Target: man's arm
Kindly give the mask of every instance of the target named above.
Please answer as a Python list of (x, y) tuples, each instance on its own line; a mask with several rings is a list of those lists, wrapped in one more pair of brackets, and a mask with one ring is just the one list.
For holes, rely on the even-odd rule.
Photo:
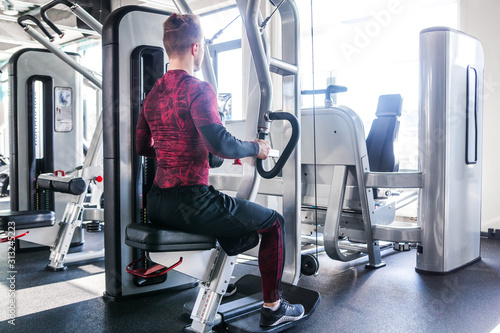
[(138, 154), (146, 157), (155, 158), (156, 154), (154, 147), (154, 141), (151, 135), (151, 131), (149, 126), (144, 116), (143, 115), (143, 111), (141, 111), (139, 117), (137, 126), (136, 139), (136, 149)]
[(236, 138), (230, 133), (226, 129), (224, 126), (217, 124), (207, 125), (198, 127), (199, 132), (202, 134), (206, 146), (211, 153), (224, 158), (241, 158), (249, 156), (257, 156), (259, 153), (259, 146), (257, 142), (242, 141)]
[(217, 98), (214, 90), (209, 84), (201, 83), (202, 87), (201, 92), (191, 101), (190, 108), (194, 123), (201, 135), (207, 148), (211, 153), (224, 158), (241, 158), (249, 156), (257, 156), (260, 152), (260, 147), (258, 142), (253, 141), (242, 141), (236, 138), (230, 133), (226, 129), (222, 124), (220, 120), (217, 108)]

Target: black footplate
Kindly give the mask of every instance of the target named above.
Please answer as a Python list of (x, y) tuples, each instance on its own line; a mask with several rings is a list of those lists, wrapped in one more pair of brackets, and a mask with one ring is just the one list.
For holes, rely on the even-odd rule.
[[(320, 295), (318, 292), (310, 290), (284, 283), (281, 284), (283, 297), (292, 304), (301, 303), (305, 309), (304, 317), (297, 321), (284, 323), (273, 327), (262, 327), (259, 325), (260, 317), (260, 306), (253, 311), (245, 315), (225, 320), (224, 324), (230, 332), (279, 332), (289, 328), (309, 318), (316, 308), (320, 301)], [(237, 288), (244, 288), (250, 285), (261, 285), (261, 279), (259, 276), (251, 275), (246, 275), (239, 280), (236, 284)]]
[[(284, 323), (273, 327), (262, 327), (259, 325), (260, 317), (260, 310), (263, 303), (262, 299), (261, 282), (260, 276), (252, 275), (245, 275), (235, 283), (237, 289), (235, 294), (231, 296), (223, 298), (222, 303), (219, 308), (219, 313), (223, 319), (221, 325), (216, 328), (222, 327), (229, 332), (279, 332), (296, 325), (309, 318), (316, 308), (320, 301), (320, 295), (318, 292), (285, 283), (281, 284), (283, 298), (293, 304), (301, 303), (304, 307), (305, 311), (304, 317), (297, 321)], [(185, 312), (190, 313), (194, 304), (191, 302), (185, 305)]]

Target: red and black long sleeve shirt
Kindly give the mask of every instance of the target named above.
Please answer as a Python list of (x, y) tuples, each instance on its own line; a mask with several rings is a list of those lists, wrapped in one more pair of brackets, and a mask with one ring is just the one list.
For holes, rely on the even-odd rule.
[(163, 77), (159, 79), (145, 100), (138, 121), (136, 140), (137, 154), (149, 157), (155, 157), (157, 161), (157, 168), (154, 183), (161, 188), (195, 185), (208, 185), (209, 166), (208, 161), (208, 152), (224, 158), (239, 158), (259, 155), (259, 146), (257, 142), (240, 141), (228, 132), (222, 124), (217, 110), (217, 99), (214, 89), (206, 82), (202, 81), (182, 70), (169, 70)]

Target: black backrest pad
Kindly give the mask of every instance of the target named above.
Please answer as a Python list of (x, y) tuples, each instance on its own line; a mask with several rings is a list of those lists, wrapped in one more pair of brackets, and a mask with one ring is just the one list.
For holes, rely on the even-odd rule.
[(366, 143), (370, 166), (370, 170), (376, 172), (395, 172), (399, 170), (399, 164), (394, 153), (394, 142), (396, 141), (399, 129), (399, 121), (397, 117), (401, 116), (402, 99), (400, 94), (392, 94), (390, 95), (382, 95), (379, 98), (376, 114), (378, 118), (373, 121)]
[(147, 223), (133, 223), (126, 226), (126, 244), (133, 247), (152, 252), (188, 251), (194, 251), (207, 250), (215, 247), (216, 239), (212, 236), (201, 235), (188, 233), (176, 230), (168, 229), (164, 227)]

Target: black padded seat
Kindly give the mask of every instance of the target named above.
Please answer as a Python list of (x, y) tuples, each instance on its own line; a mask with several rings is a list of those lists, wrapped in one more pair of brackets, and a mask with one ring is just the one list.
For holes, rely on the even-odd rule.
[(45, 210), (39, 210), (35, 211), (0, 211), (0, 230), (7, 231), (9, 226), (9, 222), (15, 222), (15, 230), (29, 229), (52, 226), (55, 224), (55, 214), (53, 211)]
[(215, 247), (216, 241), (215, 237), (197, 234), (193, 234), (171, 229), (167, 229), (164, 227), (155, 225), (148, 223), (133, 223), (126, 226), (126, 238), (125, 243), (130, 246), (152, 252), (196, 251), (207, 250)]

